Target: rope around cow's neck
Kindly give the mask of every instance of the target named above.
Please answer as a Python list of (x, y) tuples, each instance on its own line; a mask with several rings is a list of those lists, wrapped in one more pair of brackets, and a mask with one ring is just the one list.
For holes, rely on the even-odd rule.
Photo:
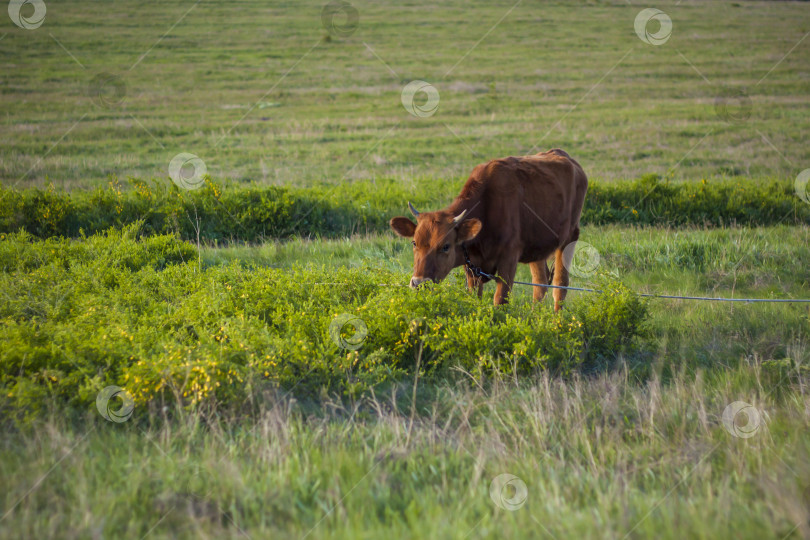
[(486, 277), (492, 280), (498, 279), (496, 277), (486, 273), (479, 267), (476, 266), (472, 263), (465, 245), (462, 242), (461, 246), (465, 259), (465, 265), (468, 270), (476, 277)]

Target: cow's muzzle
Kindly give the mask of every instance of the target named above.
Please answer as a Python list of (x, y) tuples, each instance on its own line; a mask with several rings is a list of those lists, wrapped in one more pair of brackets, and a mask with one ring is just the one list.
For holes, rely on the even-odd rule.
[(416, 288), (423, 283), (431, 281), (434, 281), (430, 278), (418, 277), (415, 276), (411, 278), (410, 283), (410, 287), (415, 288)]

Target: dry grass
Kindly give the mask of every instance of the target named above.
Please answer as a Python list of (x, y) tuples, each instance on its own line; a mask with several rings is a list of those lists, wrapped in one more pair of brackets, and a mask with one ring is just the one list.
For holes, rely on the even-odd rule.
[[(3, 507), (11, 510), (0, 523), (7, 536), (77, 538), (94, 536), (255, 538), (272, 536), (320, 538), (397, 537), (492, 538), (498, 537), (667, 538), (700, 537), (771, 538), (807, 538), (810, 512), (801, 495), (810, 482), (807, 381), (770, 380), (758, 364), (742, 364), (739, 368), (677, 375), (664, 381), (655, 375), (645, 383), (632, 382), (625, 370), (568, 381), (542, 376), (530, 382), (507, 379), (482, 381), (463, 375), (454, 383), (424, 385), (415, 380), (353, 404), (327, 400), (318, 407), (277, 396), (254, 396), (258, 409), (250, 418), (191, 414), (169, 420), (159, 413), (140, 411), (121, 426), (93, 418), (70, 427), (60, 417), (4, 438), (0, 475), (7, 490)], [(725, 406), (742, 399), (763, 412), (761, 423), (749, 439), (733, 437), (721, 422)], [(498, 508), (489, 495), (491, 480), (503, 473), (515, 474), (527, 487), (526, 503), (514, 512)], [(25, 495), (48, 465), (55, 465), (37, 488)]]

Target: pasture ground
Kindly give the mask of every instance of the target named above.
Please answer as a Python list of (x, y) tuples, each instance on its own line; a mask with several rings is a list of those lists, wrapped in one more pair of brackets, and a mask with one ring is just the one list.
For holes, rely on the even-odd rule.
[[(325, 401), (316, 413), (284, 400), (272, 407), (272, 397), (263, 396), (266, 407), (253, 419), (191, 415), (171, 422), (159, 414), (118, 425), (93, 418), (79, 428), (65, 426), (62, 415), (40, 424), (29, 435), (4, 437), (0, 475), (5, 486), (4, 509), (35, 487), (1, 524), (4, 537), (100, 538), (113, 534), (138, 538), (369, 538), (392, 537), (469, 538), (800, 538), (807, 535), (808, 440), (806, 387), (772, 395), (772, 385), (754, 361), (718, 372), (651, 380), (645, 384), (630, 383), (624, 370), (568, 382), (542, 376), (531, 381), (504, 380), (484, 390), (461, 386), (416, 386), (416, 402), (411, 401), (415, 380), (398, 388), (397, 397), (382, 395), (354, 405)], [(767, 412), (767, 420), (749, 440), (732, 437), (718, 419), (726, 405), (742, 397)], [(496, 506), (488, 493), (493, 478), (510, 473), (525, 481), (527, 496), (521, 508), (513, 512)]]
[[(692, 181), (711, 176), (773, 176), (793, 178), (810, 160), (806, 137), (810, 125), (808, 41), (810, 18), (801, 2), (677, 2), (660, 6), (672, 20), (672, 37), (658, 47), (639, 40), (633, 22), (642, 7), (634, 2), (502, 2), (453, 0), (429, 5), (419, 2), (356, 2), (360, 23), (349, 37), (330, 37), (321, 22), (322, 1), (268, 3), (263, 1), (105, 4), (80, 0), (48, 3), (46, 23), (32, 32), (15, 27), (8, 19), (0, 32), (0, 53), (4, 61), (0, 99), (4, 112), (0, 129), (0, 180), (8, 184), (87, 188), (106, 182), (107, 176), (166, 177), (170, 159), (182, 151), (200, 156), (212, 177), (264, 183), (303, 184), (389, 176), (404, 180), (424, 176), (440, 179), (466, 177), (473, 166), (486, 159), (560, 146), (579, 159), (592, 179), (630, 179), (648, 173)], [(415, 79), (432, 83), (439, 93), (439, 109), (430, 117), (412, 117), (401, 104), (402, 87)]]

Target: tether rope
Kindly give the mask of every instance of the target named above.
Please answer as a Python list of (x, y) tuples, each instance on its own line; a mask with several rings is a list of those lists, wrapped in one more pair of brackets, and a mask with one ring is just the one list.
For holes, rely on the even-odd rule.
[[(732, 298), (716, 297), (686, 296), (659, 294), (630, 292), (640, 297), (669, 299), (707, 301), (728, 302), (753, 303), (810, 303), (810, 299), (787, 299), (765, 298)], [(596, 293), (604, 293), (605, 291), (597, 289), (578, 287), (562, 286), (547, 284), (539, 284), (530, 282), (514, 281), (513, 284), (547, 288), (552, 289), (558, 289)], [(346, 283), (336, 282), (315, 282), (310, 285), (346, 285)], [(396, 283), (379, 283), (373, 285), (380, 286), (407, 286), (406, 284)]]
[[(631, 291), (634, 294), (641, 297), (653, 298), (706, 301), (729, 302), (758, 303), (810, 303), (810, 299), (774, 299), (752, 298), (733, 298), (688, 296), (642, 293)], [(465, 259), (465, 270), (476, 278), (485, 277), (491, 280), (499, 280), (506, 282), (502, 277), (486, 273), (480, 268), (472, 264), (468, 252), (462, 243), (462, 248)], [(513, 285), (517, 284), (538, 287), (586, 292), (603, 293), (604, 291), (596, 289), (577, 287), (562, 286), (546, 284), (539, 284), (531, 282), (513, 281)]]
[[(639, 293), (631, 290), (632, 293), (642, 297), (671, 299), (733, 302), (756, 303), (810, 303), (810, 299), (781, 299), (759, 298), (735, 298), (713, 297), (687, 296), (669, 295), (645, 293)], [(570, 287), (518, 281), (512, 283), (522, 285), (587, 292), (603, 293), (603, 290), (577, 287)]]

